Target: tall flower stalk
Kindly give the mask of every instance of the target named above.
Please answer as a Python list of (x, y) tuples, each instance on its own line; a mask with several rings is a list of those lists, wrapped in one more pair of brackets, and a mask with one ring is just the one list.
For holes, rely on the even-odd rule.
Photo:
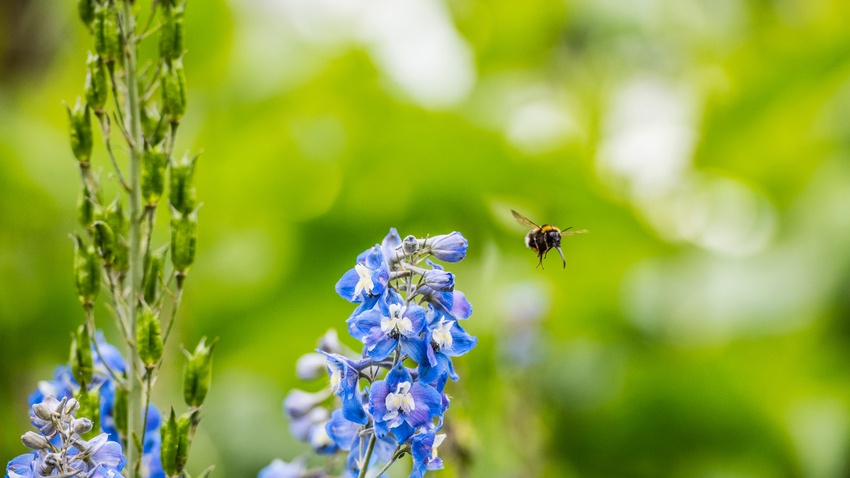
[[(446, 436), (441, 430), (450, 401), (444, 389), (449, 380), (459, 380), (452, 359), (470, 351), (478, 342), (459, 323), (471, 315), (472, 309), (464, 294), (455, 288), (455, 276), (430, 259), (456, 263), (465, 257), (468, 243), (459, 232), (422, 239), (408, 235), (403, 241), (394, 228), (382, 241), (358, 256), (353, 267), (336, 284), (337, 294), (358, 306), (346, 321), (349, 333), (364, 345), (359, 355), (343, 346), (332, 332), (324, 337), (316, 352), (302, 356), (297, 365), (298, 375), (304, 379), (316, 378), (326, 370), (330, 387), (315, 393), (292, 390), (284, 402), (285, 413), (290, 417), (293, 435), (309, 443), (319, 454), (349, 453), (344, 467), (337, 471), (341, 476), (362, 478), (380, 476), (406, 454), (413, 457), (411, 477), (420, 478), (428, 471), (443, 468), (437, 449)], [(307, 469), (302, 460), (287, 464), (277, 460), (259, 473), (261, 478), (307, 477), (326, 476), (334, 471), (327, 469)]]
[[(81, 189), (76, 211), (83, 232), (74, 234), (75, 253), (74, 264), (75, 284), (85, 317), (83, 325), (73, 334), (69, 364), (58, 368), (53, 381), (42, 382), (30, 399), (31, 406), (49, 397), (76, 405), (90, 421), (89, 429), (75, 429), (79, 439), (67, 434), (62, 437), (85, 456), (80, 440), (89, 439), (116, 443), (126, 456), (126, 467), (110, 469), (108, 476), (146, 477), (151, 478), (187, 476), (185, 465), (211, 379), (211, 355), (215, 343), (202, 339), (192, 353), (185, 350), (184, 390), (187, 412), (177, 415), (173, 408), (165, 418), (151, 402), (152, 390), (162, 365), (164, 350), (177, 314), (188, 274), (195, 257), (198, 213), (194, 177), (197, 156), (189, 154), (177, 161), (173, 156), (178, 129), (187, 106), (186, 85), (182, 63), (185, 0), (153, 0), (145, 6), (138, 0), (77, 0), (79, 17), (92, 36), (93, 52), (88, 52), (84, 94), (68, 111), (71, 147), (80, 173)], [(95, 304), (102, 288), (109, 292), (108, 307), (113, 311), (117, 331), (127, 349), (126, 357), (105, 341), (96, 323)], [(158, 207), (169, 175), (170, 244), (154, 248), (153, 240)], [(98, 167), (94, 162), (93, 119), (99, 128), (108, 161)], [(158, 40), (159, 48), (155, 58), (139, 59), (140, 43)], [(91, 469), (66, 476), (97, 476)], [(104, 196), (118, 192), (114, 200), (104, 202)], [(115, 140), (123, 141), (124, 147), (112, 147)], [(20, 470), (23, 457), (13, 464)], [(100, 176), (103, 169), (109, 171), (105, 179)], [(6, 473), (12, 476), (11, 462)]]

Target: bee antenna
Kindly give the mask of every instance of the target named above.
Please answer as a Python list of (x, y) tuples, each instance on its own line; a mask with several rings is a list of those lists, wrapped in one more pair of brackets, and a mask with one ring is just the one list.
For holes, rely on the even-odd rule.
[(562, 228), (561, 230), (562, 232), (567, 231), (573, 228), (572, 227), (571, 225), (570, 227)]

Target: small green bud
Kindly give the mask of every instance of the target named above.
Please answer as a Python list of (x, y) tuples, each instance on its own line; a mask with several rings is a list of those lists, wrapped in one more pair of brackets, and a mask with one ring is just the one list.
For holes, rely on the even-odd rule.
[(99, 386), (88, 390), (84, 387), (79, 389), (74, 396), (79, 402), (80, 407), (77, 413), (77, 417), (90, 419), (92, 423), (92, 427), (89, 432), (82, 434), (83, 439), (90, 439), (100, 433), (100, 399)]
[(161, 121), (161, 116), (154, 104), (140, 109), (140, 116), (143, 132), (149, 143), (153, 145), (158, 145), (164, 139), (166, 130), (166, 124)]
[(78, 0), (78, 12), (80, 17), (82, 21), (87, 27), (91, 28), (93, 22), (95, 17), (95, 9), (94, 0)]
[(208, 346), (205, 343), (207, 337), (203, 337), (193, 353), (183, 350), (187, 357), (187, 361), (184, 371), (184, 398), (187, 405), (194, 407), (201, 406), (210, 388), (212, 371), (212, 351), (218, 339), (213, 340)]
[(98, 254), (104, 261), (106, 265), (111, 265), (113, 260), (115, 248), (115, 237), (110, 227), (105, 222), (97, 220), (92, 223), (93, 243)]
[(183, 28), (184, 10), (183, 5), (177, 6), (171, 5), (167, 2), (162, 6), (161, 13), (161, 17), (160, 58), (168, 63), (181, 57), (184, 52), (184, 32)]
[(90, 109), (88, 104), (82, 105), (80, 98), (78, 98), (75, 107), (72, 109), (66, 105), (70, 123), (70, 141), (73, 153), (77, 160), (87, 167), (92, 154), (93, 144)]
[(169, 202), (173, 208), (183, 214), (187, 214), (195, 209), (197, 201), (195, 183), (195, 168), (198, 156), (191, 156), (186, 155), (179, 161), (170, 161), (170, 169)]
[(179, 58), (169, 63), (164, 64), (161, 76), (162, 103), (165, 115), (166, 113), (172, 123), (179, 123), (185, 113), (187, 105), (186, 82), (182, 62)]
[(70, 356), (70, 363), (72, 375), (77, 382), (84, 388), (88, 384), (92, 383), (93, 365), (90, 337), (86, 326), (82, 324), (72, 336)]
[(166, 245), (151, 253), (146, 269), (144, 289), (144, 299), (147, 304), (154, 304), (157, 300), (159, 296), (164, 272), (165, 258), (168, 248)]
[(163, 341), (160, 322), (158, 317), (146, 304), (142, 308), (141, 313), (137, 319), (136, 336), (138, 355), (141, 361), (148, 367), (152, 366), (159, 361), (163, 353)]
[(93, 245), (86, 246), (79, 236), (74, 236), (75, 244), (74, 273), (78, 296), (82, 304), (92, 304), (98, 295), (100, 287), (100, 267), (97, 254)]
[(80, 224), (86, 228), (90, 227), (94, 219), (95, 211), (95, 199), (91, 196), (90, 191), (87, 185), (83, 182), (77, 205), (77, 217)]
[(178, 419), (172, 407), (169, 418), (163, 424), (161, 428), (161, 461), (163, 469), (168, 476), (177, 476), (182, 472), (188, 459), (189, 443), (189, 437), (191, 422), (191, 414), (182, 414)]
[(145, 151), (142, 158), (141, 165), (141, 175), (140, 179), (141, 185), (142, 197), (147, 206), (155, 207), (163, 193), (165, 185), (165, 171), (167, 163), (167, 155), (154, 147)]
[(119, 27), (119, 16), (117, 8), (113, 0), (108, 0), (102, 4), (96, 2), (94, 16), (94, 37), (95, 49), (98, 55), (106, 62), (111, 62), (120, 57), (121, 53), (122, 42)]
[(125, 387), (116, 387), (115, 394), (115, 401), (113, 411), (114, 424), (116, 429), (122, 437), (126, 437), (127, 431), (128, 405), (128, 393)]
[(197, 212), (195, 211), (185, 215), (175, 210), (172, 210), (171, 231), (171, 254), (173, 269), (179, 274), (185, 276), (194, 261), (198, 231)]
[(98, 219), (106, 223), (112, 232), (114, 239), (114, 249), (112, 263), (112, 268), (117, 271), (122, 272), (127, 271), (129, 267), (129, 249), (124, 238), (127, 237), (127, 231), (129, 226), (118, 197), (114, 201), (100, 211)]
[(102, 111), (107, 99), (109, 86), (107, 80), (106, 70), (102, 60), (100, 57), (89, 52), (87, 63), (87, 73), (84, 88), (87, 104), (97, 112)]

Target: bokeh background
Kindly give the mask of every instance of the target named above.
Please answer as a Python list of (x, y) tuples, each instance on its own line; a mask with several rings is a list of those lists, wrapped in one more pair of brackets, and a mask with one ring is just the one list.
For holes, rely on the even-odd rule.
[[(456, 361), (463, 380), (448, 387), (454, 398), (448, 418), (453, 441), (443, 449), (447, 477), (838, 477), (850, 474), (850, 28), (850, 3), (840, 0), (254, 0), (191, 0), (186, 15), (189, 109), (175, 149), (204, 151), (199, 162), (200, 241), (177, 329), (154, 400), (161, 408), (180, 403), (178, 341), (193, 345), (202, 335), (218, 336), (213, 387), (189, 466), (195, 472), (214, 462), (217, 476), (252, 476), (274, 457), (290, 460), (307, 449), (290, 438), (280, 405), (288, 389), (300, 386), (293, 363), (329, 328), (343, 329), (351, 308), (332, 288), (360, 251), (380, 240), (393, 225), (405, 236), (461, 232), (471, 241), (467, 260), (450, 268), (476, 309), (466, 329), (481, 339), (478, 348)], [(0, 10), (0, 441), (3, 462), (24, 451), (18, 437), (28, 428), (26, 396), (68, 356), (69, 331), (83, 320), (72, 283), (71, 262), (78, 175), (68, 143), (64, 107), (82, 93), (88, 34), (77, 19), (73, 1), (1, 0)], [(509, 209), (514, 208), (537, 220), (591, 231), (565, 240), (566, 271), (554, 256), (539, 270)], [(100, 141), (96, 142), (98, 168), (109, 170)]]

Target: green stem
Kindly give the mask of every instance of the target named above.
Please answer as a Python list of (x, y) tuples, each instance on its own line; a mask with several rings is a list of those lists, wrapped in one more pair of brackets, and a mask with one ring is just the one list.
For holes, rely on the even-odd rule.
[(396, 450), (391, 459), (388, 463), (387, 462), (376, 475), (379, 477), (383, 475), (397, 459), (401, 457), (405, 453), (407, 448), (399, 446)]
[(129, 195), (130, 239), (129, 261), (130, 289), (128, 330), (130, 337), (130, 347), (128, 387), (128, 445), (126, 449), (128, 463), (127, 470), (127, 478), (137, 478), (141, 453), (134, 441), (145, 425), (141, 423), (142, 401), (142, 388), (140, 379), (137, 346), (135, 338), (136, 322), (139, 301), (142, 294), (142, 272), (141, 230), (139, 219), (141, 215), (140, 182), (140, 161), (144, 141), (141, 128), (137, 68), (137, 40), (135, 34), (135, 19), (132, 9), (131, 0), (122, 0), (122, 30), (124, 41), (124, 59), (126, 94), (125, 126), (129, 137), (129, 179), (130, 191)]
[(364, 456), (358, 478), (365, 478), (366, 476), (369, 465), (376, 441), (376, 434), (373, 433), (368, 444), (365, 456)]

